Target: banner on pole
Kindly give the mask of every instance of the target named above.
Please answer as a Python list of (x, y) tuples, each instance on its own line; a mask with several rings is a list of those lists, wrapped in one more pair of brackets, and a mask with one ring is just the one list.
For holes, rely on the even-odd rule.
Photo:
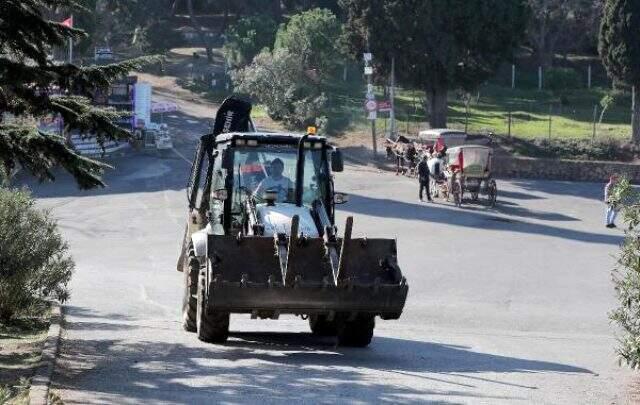
[(384, 100), (382, 101), (378, 101), (377, 104), (377, 111), (380, 112), (390, 112), (392, 108), (391, 102), (388, 100)]
[(61, 21), (61, 25), (71, 28), (73, 28), (73, 16), (70, 17), (62, 22)]

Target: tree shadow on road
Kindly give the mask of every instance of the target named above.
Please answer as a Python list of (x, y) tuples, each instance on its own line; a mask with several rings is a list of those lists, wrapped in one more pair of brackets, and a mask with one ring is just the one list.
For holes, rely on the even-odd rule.
[[(553, 362), (524, 359), (474, 351), (468, 347), (376, 336), (368, 349), (337, 348), (332, 338), (317, 338), (308, 333), (232, 333), (227, 345), (210, 345), (197, 341), (195, 335), (178, 336), (187, 332), (176, 331), (163, 336), (154, 335), (143, 341), (131, 339), (64, 339), (61, 356), (54, 380), (54, 388), (61, 391), (67, 403), (81, 403), (89, 399), (93, 402), (192, 403), (238, 403), (290, 401), (312, 403), (364, 402), (417, 403), (457, 403), (525, 400), (535, 387), (511, 383), (502, 378), (511, 373), (592, 373), (587, 369)], [(479, 384), (494, 384), (496, 394), (486, 395), (486, 387)], [(192, 339), (190, 344), (175, 343), (176, 337)], [(123, 323), (121, 328), (135, 327)], [(477, 374), (494, 373), (489, 377)]]
[(519, 179), (511, 181), (513, 185), (519, 187), (528, 192), (540, 193), (540, 192), (553, 195), (562, 196), (580, 197), (585, 199), (600, 200), (604, 198), (604, 184), (580, 182), (562, 181), (549, 181), (531, 180)]
[[(351, 194), (349, 203), (340, 207), (340, 211), (377, 217), (438, 223), (468, 228), (542, 235), (589, 243), (619, 245), (623, 240), (623, 236), (588, 232), (526, 221), (497, 215), (501, 211), (491, 211), (475, 209), (459, 209), (455, 210), (449, 206), (415, 204), (396, 200), (375, 198), (363, 195)], [(564, 218), (553, 214), (546, 215), (530, 213), (533, 218), (541, 219), (566, 220), (576, 220), (571, 217)], [(517, 209), (507, 208), (506, 212), (518, 213)], [(520, 215), (527, 214), (520, 211)]]
[(60, 168), (54, 169), (55, 182), (40, 182), (28, 173), (21, 171), (13, 180), (13, 185), (17, 187), (28, 187), (37, 198), (79, 197), (170, 190), (180, 190), (185, 188), (191, 167), (191, 160), (197, 145), (197, 139), (209, 131), (209, 124), (200, 117), (195, 117), (182, 112), (175, 112), (167, 115), (164, 120), (169, 126), (174, 143), (175, 149), (161, 154), (157, 150), (150, 149), (137, 151), (132, 148), (125, 151), (123, 155), (99, 159), (113, 168), (106, 169), (103, 178), (107, 186), (101, 189), (85, 190), (80, 190), (72, 177)]

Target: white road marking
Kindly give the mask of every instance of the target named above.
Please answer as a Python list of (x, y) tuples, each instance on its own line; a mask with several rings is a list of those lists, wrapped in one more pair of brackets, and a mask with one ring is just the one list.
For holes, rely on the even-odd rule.
[(162, 310), (165, 315), (172, 312), (172, 310), (167, 306), (161, 304), (151, 299), (148, 294), (146, 287), (144, 285), (140, 285), (141, 289), (141, 295), (140, 297), (142, 301), (146, 303), (154, 306)]
[(190, 159), (187, 158), (179, 152), (174, 148), (171, 150), (179, 157), (190, 165), (190, 166), (194, 164), (193, 163)]

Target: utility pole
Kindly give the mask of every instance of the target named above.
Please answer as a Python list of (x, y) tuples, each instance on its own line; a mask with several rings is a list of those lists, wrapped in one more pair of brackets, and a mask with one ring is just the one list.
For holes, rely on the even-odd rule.
[(372, 54), (370, 53), (369, 40), (367, 35), (367, 53), (364, 54), (364, 59), (365, 65), (364, 72), (367, 77), (367, 90), (365, 107), (368, 113), (368, 118), (371, 122), (371, 128), (373, 152), (373, 156), (374, 160), (377, 160), (377, 148), (376, 129), (377, 109), (377, 105), (373, 91), (372, 77), (373, 73), (372, 61)]
[(542, 66), (539, 66), (538, 69), (538, 89), (540, 92), (543, 88), (543, 70)]
[(592, 142), (595, 140), (597, 131), (596, 123), (597, 121), (598, 108), (598, 104), (594, 104), (593, 117), (593, 125), (592, 138)]
[(396, 58), (392, 57), (391, 72), (391, 77), (390, 100), (391, 108), (390, 113), (390, 136), (393, 140), (396, 132), (395, 111), (395, 59)]

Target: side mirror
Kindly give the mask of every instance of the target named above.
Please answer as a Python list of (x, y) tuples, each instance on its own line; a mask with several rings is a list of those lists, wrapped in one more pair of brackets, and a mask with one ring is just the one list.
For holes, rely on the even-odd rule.
[(233, 166), (233, 152), (229, 149), (224, 149), (222, 152), (222, 167), (225, 168), (232, 168)]
[(349, 200), (349, 195), (343, 193), (336, 192), (334, 195), (333, 201), (334, 199), (334, 204), (339, 205), (347, 203)]
[(344, 169), (344, 165), (343, 156), (341, 150), (337, 148), (335, 148), (331, 154), (331, 168), (333, 172), (342, 172)]

